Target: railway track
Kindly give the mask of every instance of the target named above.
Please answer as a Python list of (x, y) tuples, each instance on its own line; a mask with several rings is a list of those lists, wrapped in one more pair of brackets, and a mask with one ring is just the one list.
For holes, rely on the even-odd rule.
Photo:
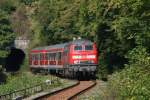
[(78, 96), (87, 91), (96, 85), (96, 81), (79, 81), (78, 84), (75, 85), (70, 87), (64, 88), (66, 89), (59, 90), (55, 92), (41, 97), (35, 99), (38, 100), (77, 100)]

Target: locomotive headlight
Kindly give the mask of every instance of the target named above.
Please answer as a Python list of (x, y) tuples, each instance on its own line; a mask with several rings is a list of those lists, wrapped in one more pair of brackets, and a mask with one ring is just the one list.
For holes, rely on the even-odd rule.
[(74, 60), (74, 64), (79, 64), (79, 61), (78, 60)]
[(87, 58), (92, 58), (92, 59), (96, 58), (96, 55), (87, 55)]
[(77, 56), (72, 56), (73, 59), (81, 59), (83, 57), (79, 55), (75, 55)]
[(93, 59), (91, 62), (92, 63), (94, 63)]

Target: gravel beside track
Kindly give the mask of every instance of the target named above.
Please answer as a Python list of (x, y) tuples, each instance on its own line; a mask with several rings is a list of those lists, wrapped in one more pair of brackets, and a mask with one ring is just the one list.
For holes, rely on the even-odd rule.
[(108, 94), (107, 87), (108, 83), (104, 81), (100, 80), (96, 80), (97, 82), (96, 86), (91, 89), (83, 94), (77, 97), (77, 100), (110, 100), (112, 99), (108, 98)]

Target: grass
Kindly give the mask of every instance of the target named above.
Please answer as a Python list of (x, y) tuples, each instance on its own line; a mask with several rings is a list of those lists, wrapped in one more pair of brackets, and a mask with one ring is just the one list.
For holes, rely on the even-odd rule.
[[(15, 75), (7, 75), (8, 78), (7, 79), (5, 84), (1, 84), (0, 87), (0, 95), (12, 92), (18, 90), (19, 90), (33, 86), (34, 86), (41, 83), (45, 82), (47, 79), (52, 80), (56, 80), (56, 77), (50, 75), (44, 76), (38, 75), (34, 75), (29, 72), (25, 72), (27, 73), (22, 73)], [(61, 85), (61, 83), (59, 79), (57, 81), (59, 82), (55, 82), (54, 86), (53, 84), (54, 87), (57, 86)]]

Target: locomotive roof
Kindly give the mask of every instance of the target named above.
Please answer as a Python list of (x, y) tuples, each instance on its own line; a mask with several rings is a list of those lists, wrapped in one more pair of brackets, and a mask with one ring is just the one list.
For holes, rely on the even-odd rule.
[(38, 47), (31, 50), (46, 50), (52, 48), (64, 48), (66, 44), (67, 46), (67, 43), (66, 43), (62, 43), (64, 44), (59, 44), (47, 46), (43, 47)]
[(76, 45), (84, 44), (87, 45), (89, 44), (90, 45), (93, 43), (91, 41), (83, 39), (79, 39), (69, 42), (70, 43)]
[(87, 45), (91, 45), (93, 43), (91, 41), (82, 39), (76, 39), (78, 40), (74, 40), (68, 43), (59, 44), (47, 46), (43, 47), (38, 47), (31, 50), (47, 50), (51, 48), (63, 48), (68, 44), (79, 45), (83, 44)]
[(64, 48), (66, 44), (67, 45), (69, 43), (62, 43), (64, 44), (59, 44), (47, 46), (46, 47), (45, 49), (54, 48)]

